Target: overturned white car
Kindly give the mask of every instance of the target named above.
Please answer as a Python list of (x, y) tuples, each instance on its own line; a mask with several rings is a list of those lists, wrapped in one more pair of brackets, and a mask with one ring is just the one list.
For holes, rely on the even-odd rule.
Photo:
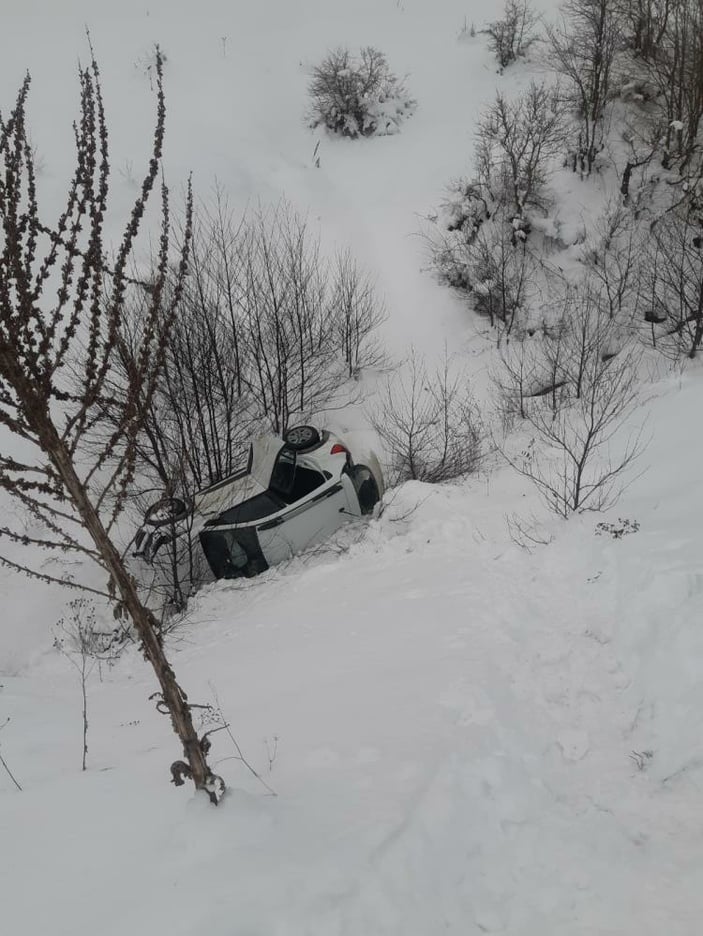
[(179, 498), (163, 499), (148, 509), (135, 540), (135, 554), (150, 563), (164, 545), (186, 535), (199, 538), (202, 549), (213, 574), (218, 578), (253, 576), (327, 538), (348, 521), (370, 514), (383, 493), (383, 477), (377, 457), (371, 452), (366, 453), (363, 463), (355, 464), (349, 447), (339, 436), (310, 426), (298, 426), (287, 431), (282, 438), (274, 435), (263, 436), (251, 444), (247, 469), (199, 491), (190, 504)]

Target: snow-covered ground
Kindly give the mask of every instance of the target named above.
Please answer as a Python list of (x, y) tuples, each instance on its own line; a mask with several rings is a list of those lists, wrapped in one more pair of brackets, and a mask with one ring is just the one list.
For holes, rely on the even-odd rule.
[[(72, 667), (52, 649), (51, 628), (69, 597), (1, 574), (0, 685), (0, 752), (24, 789), (20, 794), (0, 765), (0, 896), (2, 931), (20, 936), (112, 936), (117, 933), (228, 936), (355, 936), (506, 933), (512, 936), (696, 936), (703, 911), (703, 633), (701, 444), (697, 436), (703, 375), (694, 368), (648, 386), (650, 444), (640, 466), (648, 468), (607, 515), (584, 514), (564, 523), (546, 513), (532, 488), (503, 468), (448, 487), (409, 484), (392, 495), (382, 516), (367, 527), (346, 528), (335, 549), (297, 559), (251, 582), (214, 584), (199, 594), (169, 642), (176, 671), (194, 703), (218, 701), (242, 750), (276, 797), (243, 766), (224, 731), (214, 735), (213, 757), (230, 790), (218, 809), (166, 781), (178, 747), (166, 719), (153, 708), (154, 677), (135, 651), (89, 682), (89, 770), (81, 774), (80, 686)], [(236, 205), (287, 197), (320, 224), (325, 243), (349, 247), (376, 276), (388, 308), (387, 339), (395, 356), (413, 344), (430, 355), (462, 350), (470, 371), (485, 367), (470, 314), (425, 272), (418, 217), (437, 203), (446, 180), (468, 168), (474, 118), (500, 80), (481, 37), (458, 38), (464, 24), (494, 16), (494, 5), (476, 0), (325, 0), (177, 3), (38, 3), (7, 4), (0, 56), (4, 108), (27, 66), (34, 75), (31, 106), (46, 198), (57, 198), (70, 158), (70, 120), (75, 111), (74, 60), (85, 53), (84, 24), (88, 24), (102, 68), (113, 142), (117, 211), (133, 194), (129, 165), (143, 159), (152, 107), (144, 65), (152, 40), (166, 50), (169, 121), (167, 172), (173, 184), (192, 168), (201, 192), (217, 177)], [(304, 126), (306, 68), (339, 42), (379, 45), (419, 102), (417, 111), (398, 136), (356, 143), (321, 138), (319, 170), (311, 158), (318, 138)], [(523, 550), (511, 539), (507, 517), (518, 517), (545, 543)], [(616, 539), (596, 524), (635, 521), (640, 529)]]

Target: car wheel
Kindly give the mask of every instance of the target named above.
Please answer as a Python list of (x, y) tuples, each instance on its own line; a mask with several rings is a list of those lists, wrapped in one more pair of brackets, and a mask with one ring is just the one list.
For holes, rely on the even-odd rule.
[(371, 470), (366, 465), (355, 465), (353, 472), (353, 480), (359, 503), (362, 515), (367, 515), (371, 513), (380, 499), (380, 494), (377, 482)]
[(286, 447), (293, 451), (300, 451), (320, 444), (321, 440), (320, 434), (317, 429), (311, 426), (303, 425), (294, 427), (286, 431), (283, 437)]
[(177, 523), (188, 516), (189, 510), (184, 500), (177, 497), (164, 497), (150, 506), (147, 510), (144, 517), (144, 523), (156, 528)]

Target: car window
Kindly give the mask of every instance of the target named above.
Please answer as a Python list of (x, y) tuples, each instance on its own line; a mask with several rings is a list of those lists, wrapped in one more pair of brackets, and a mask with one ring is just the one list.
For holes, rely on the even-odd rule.
[(286, 504), (291, 504), (305, 497), (326, 482), (325, 476), (319, 471), (303, 464), (296, 458), (296, 453), (284, 448), (280, 453), (273, 469), (269, 490), (284, 500)]
[(244, 574), (249, 560), (245, 551), (229, 531), (218, 532), (204, 531), (200, 536), (203, 550), (214, 575), (218, 578), (233, 578)]
[(279, 454), (274, 465), (269, 485), (269, 489), (288, 502), (294, 484), (296, 467), (296, 453), (284, 448)]
[(228, 529), (222, 530), (206, 529), (199, 534), (202, 547), (213, 574), (218, 578), (234, 578), (244, 575), (248, 576), (259, 573), (268, 567), (261, 551), (256, 531), (252, 529), (236, 530)]

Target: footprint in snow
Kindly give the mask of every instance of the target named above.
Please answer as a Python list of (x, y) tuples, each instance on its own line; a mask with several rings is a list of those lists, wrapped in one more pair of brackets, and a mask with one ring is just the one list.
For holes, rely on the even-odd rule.
[(578, 730), (567, 730), (560, 733), (557, 740), (562, 752), (564, 759), (568, 761), (580, 761), (588, 752), (590, 748), (589, 737), (587, 732)]

